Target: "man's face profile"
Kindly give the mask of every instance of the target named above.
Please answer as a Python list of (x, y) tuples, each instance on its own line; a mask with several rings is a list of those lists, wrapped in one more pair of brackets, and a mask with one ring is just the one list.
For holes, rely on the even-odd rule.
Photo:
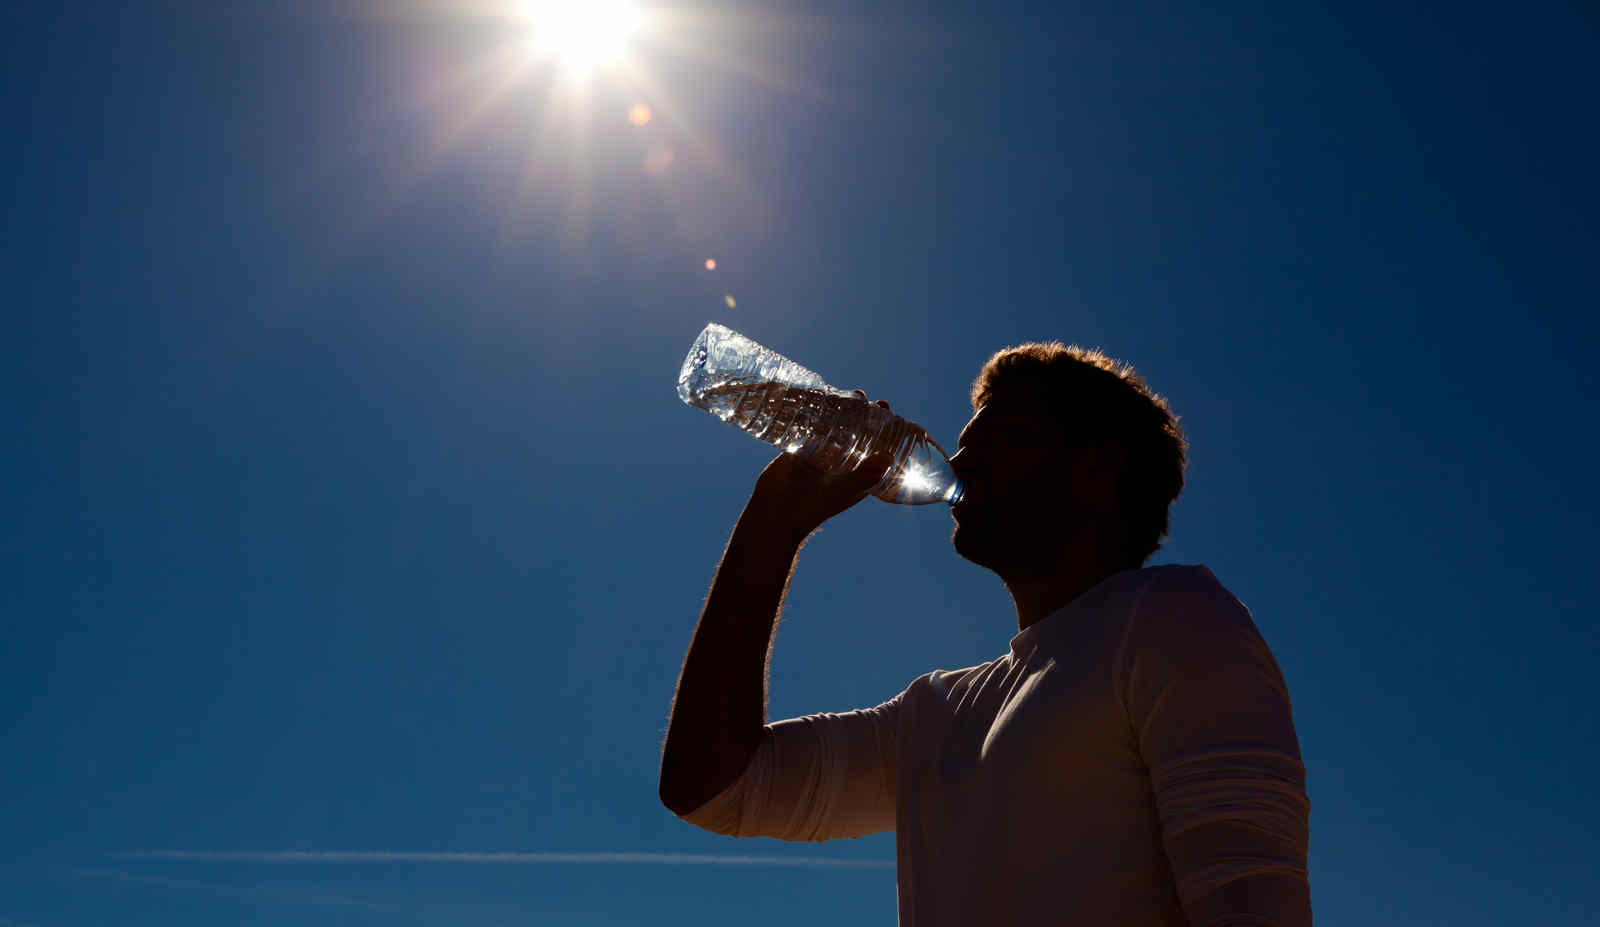
[(1076, 487), (1070, 485), (1074, 454), (1054, 412), (1043, 402), (1029, 394), (996, 397), (979, 409), (962, 431), (952, 463), (963, 484), (964, 498), (952, 511), (955, 527), (951, 540), (959, 555), (996, 572), (1042, 564), (1055, 556), (1050, 544), (1074, 517)]

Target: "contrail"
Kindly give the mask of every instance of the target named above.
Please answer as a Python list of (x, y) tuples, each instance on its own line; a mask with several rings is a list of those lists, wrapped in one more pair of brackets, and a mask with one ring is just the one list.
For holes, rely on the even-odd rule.
[[(338, 907), (354, 907), (389, 913), (396, 913), (405, 909), (395, 905), (374, 903), (354, 898), (266, 886), (223, 885), (188, 879), (177, 879), (147, 874), (95, 868), (74, 868), (69, 871), (76, 876), (151, 886), (188, 892), (198, 891), (222, 897)], [(0, 918), (0, 927), (12, 927), (13, 923)], [(15, 925), (15, 927), (36, 927), (36, 925)]]
[(233, 851), (139, 849), (122, 852), (118, 856), (125, 859), (202, 862), (309, 863), (390, 863), (557, 864), (622, 864), (776, 866), (848, 868), (892, 868), (894, 863), (888, 860), (795, 856), (721, 855), (672, 853), (543, 853), (509, 852), (289, 851)]

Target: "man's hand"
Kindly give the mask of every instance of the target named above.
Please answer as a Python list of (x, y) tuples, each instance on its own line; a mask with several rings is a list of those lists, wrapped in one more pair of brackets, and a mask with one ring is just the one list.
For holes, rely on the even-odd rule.
[[(794, 454), (782, 453), (767, 466), (759, 477), (743, 517), (759, 519), (758, 524), (768, 530), (781, 531), (795, 540), (802, 540), (829, 519), (859, 503), (882, 479), (893, 461), (885, 450), (863, 459), (850, 472), (830, 473), (820, 470)], [(876, 404), (887, 409), (889, 404), (881, 400)], [(859, 398), (865, 398), (865, 392), (855, 390)]]

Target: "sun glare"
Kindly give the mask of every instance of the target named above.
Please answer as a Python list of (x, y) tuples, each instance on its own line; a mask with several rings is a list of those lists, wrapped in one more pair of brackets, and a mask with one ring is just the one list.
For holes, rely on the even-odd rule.
[(626, 47), (628, 36), (637, 23), (638, 11), (633, 5), (622, 0), (533, 0), (530, 5), (536, 41), (541, 50), (557, 56), (574, 72), (584, 73), (620, 58)]
[(925, 493), (933, 487), (933, 480), (930, 474), (924, 472), (917, 468), (908, 466), (901, 476), (901, 485), (905, 491), (916, 494)]

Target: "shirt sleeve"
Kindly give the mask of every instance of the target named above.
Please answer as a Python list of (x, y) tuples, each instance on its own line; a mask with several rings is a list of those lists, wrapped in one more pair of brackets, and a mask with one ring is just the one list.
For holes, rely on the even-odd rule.
[(838, 714), (818, 714), (767, 724), (764, 738), (741, 775), (731, 786), (682, 819), (712, 832), (736, 837), (765, 836), (791, 841), (821, 841), (893, 830), (895, 822), (895, 748), (898, 717), (903, 695), (873, 708)]
[[(1267, 875), (1306, 882), (1310, 808), (1288, 691), (1280, 670), (1245, 607), (1203, 567), (1174, 572), (1153, 583), (1136, 606), (1122, 662), (1128, 712), (1155, 794), (1164, 848), (1172, 867), (1180, 899), (1187, 909), (1223, 886), (1248, 877)], [(1210, 923), (1311, 924), (1308, 890), (1287, 893), (1229, 892), (1247, 907), (1259, 896), (1261, 910), (1240, 909)], [(1289, 911), (1280, 902), (1283, 896), (1298, 899)]]

